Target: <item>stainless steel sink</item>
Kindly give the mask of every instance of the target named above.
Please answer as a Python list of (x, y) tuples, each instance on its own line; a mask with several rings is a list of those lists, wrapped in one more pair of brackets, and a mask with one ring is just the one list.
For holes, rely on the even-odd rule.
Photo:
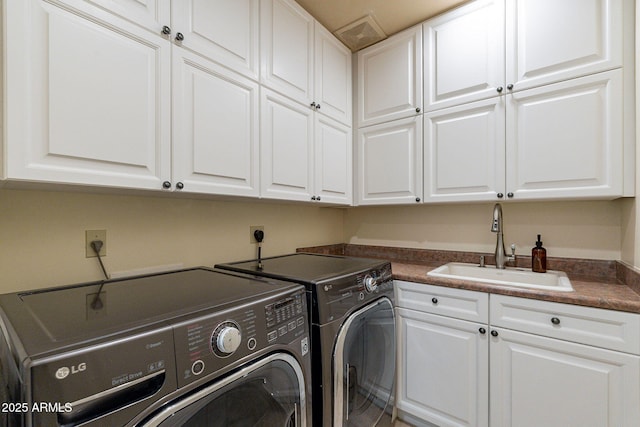
[(536, 289), (569, 292), (573, 290), (570, 280), (564, 272), (558, 271), (548, 271), (545, 273), (537, 273), (527, 269), (515, 268), (497, 269), (493, 266), (480, 267), (476, 264), (458, 263), (448, 263), (427, 273), (428, 276), (465, 280), (517, 287), (532, 288)]

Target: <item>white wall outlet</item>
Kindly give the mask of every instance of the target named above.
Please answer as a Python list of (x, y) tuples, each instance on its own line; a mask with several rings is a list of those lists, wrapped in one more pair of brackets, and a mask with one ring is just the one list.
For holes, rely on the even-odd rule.
[(86, 230), (85, 235), (85, 242), (86, 258), (97, 256), (95, 252), (91, 246), (91, 241), (99, 240), (103, 242), (102, 248), (101, 248), (99, 253), (101, 257), (107, 255), (107, 249), (106, 230)]

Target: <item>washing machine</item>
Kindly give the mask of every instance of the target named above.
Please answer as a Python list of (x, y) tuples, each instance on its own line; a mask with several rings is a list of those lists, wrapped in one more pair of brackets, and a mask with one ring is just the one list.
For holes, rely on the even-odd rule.
[(364, 258), (298, 253), (288, 255), (216, 265), (217, 268), (303, 284), (307, 292), (307, 301), (312, 324), (311, 331), (313, 418), (313, 427), (370, 427), (379, 425), (383, 419), (390, 424), (396, 360), (396, 344), (395, 319), (393, 307), (393, 285), (390, 262)]
[(269, 426), (311, 426), (309, 329), (304, 286), (266, 278), (251, 278), (200, 267), (161, 274), (1, 295), (0, 300), (0, 388), (2, 425), (13, 427), (60, 426)]

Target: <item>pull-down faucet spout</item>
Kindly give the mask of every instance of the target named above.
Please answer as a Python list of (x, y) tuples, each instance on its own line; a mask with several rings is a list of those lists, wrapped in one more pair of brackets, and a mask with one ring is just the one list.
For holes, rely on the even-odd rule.
[(507, 256), (504, 245), (503, 230), (503, 224), (502, 209), (500, 204), (496, 203), (493, 210), (493, 219), (491, 227), (491, 231), (497, 234), (497, 238), (495, 252), (495, 256), (496, 268), (501, 269), (505, 269), (505, 263), (509, 261), (515, 261), (515, 245), (511, 245), (512, 252), (512, 256)]

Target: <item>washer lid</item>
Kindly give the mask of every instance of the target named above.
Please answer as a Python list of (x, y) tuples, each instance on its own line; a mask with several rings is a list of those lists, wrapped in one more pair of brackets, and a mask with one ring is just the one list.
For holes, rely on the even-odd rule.
[(97, 295), (101, 282), (4, 295), (0, 296), (0, 305), (29, 355), (66, 346), (103, 338), (140, 328), (156, 328), (175, 322), (184, 316), (203, 311), (222, 311), (229, 308), (257, 302), (268, 296), (294, 288), (292, 284), (273, 280), (249, 278), (202, 268), (193, 269), (121, 280), (105, 282), (98, 300)]
[(380, 268), (388, 263), (387, 261), (371, 259), (339, 256), (300, 253), (267, 258), (262, 259), (263, 268), (258, 270), (257, 260), (223, 264), (217, 264), (216, 268), (259, 275), (279, 279), (300, 282), (298, 283), (314, 284), (348, 275), (353, 275), (373, 269)]

